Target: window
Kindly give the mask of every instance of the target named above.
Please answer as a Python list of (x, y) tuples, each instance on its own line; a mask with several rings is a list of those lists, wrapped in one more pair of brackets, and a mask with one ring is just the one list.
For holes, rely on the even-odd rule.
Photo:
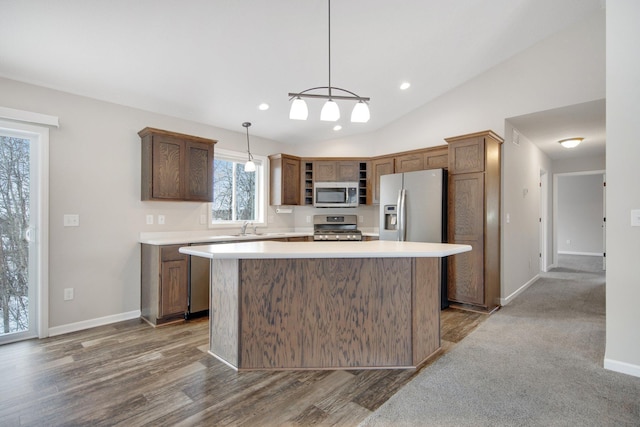
[(210, 226), (241, 223), (247, 221), (259, 224), (264, 223), (265, 177), (264, 179), (266, 159), (259, 156), (253, 156), (256, 167), (256, 172), (244, 172), (244, 165), (246, 158), (246, 154), (216, 149), (214, 158), (213, 197), (210, 212)]

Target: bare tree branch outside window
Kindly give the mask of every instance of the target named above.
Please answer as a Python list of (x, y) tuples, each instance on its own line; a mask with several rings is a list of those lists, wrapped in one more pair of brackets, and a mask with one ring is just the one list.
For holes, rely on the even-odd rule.
[(18, 332), (28, 330), (29, 326), (28, 313), (28, 245), (23, 235), (29, 227), (29, 164), (29, 139), (0, 136), (0, 291), (0, 331), (4, 333)]
[(256, 221), (256, 172), (244, 172), (243, 164), (241, 163), (218, 159), (214, 159), (214, 200), (212, 206), (212, 216), (214, 221)]

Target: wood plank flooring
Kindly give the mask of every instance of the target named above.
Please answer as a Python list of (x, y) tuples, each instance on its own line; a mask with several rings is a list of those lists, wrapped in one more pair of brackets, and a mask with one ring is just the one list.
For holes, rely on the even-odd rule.
[[(413, 377), (419, 370), (360, 370), (338, 371), (251, 372), (237, 373), (206, 353), (208, 346), (208, 320), (204, 318), (154, 329), (140, 320), (128, 321), (42, 340), (32, 340), (0, 346), (0, 425), (93, 426), (237, 426), (326, 425), (355, 426), (382, 404)], [(421, 369), (446, 353), (485, 319), (487, 315), (454, 309), (442, 311), (442, 350), (428, 361)]]

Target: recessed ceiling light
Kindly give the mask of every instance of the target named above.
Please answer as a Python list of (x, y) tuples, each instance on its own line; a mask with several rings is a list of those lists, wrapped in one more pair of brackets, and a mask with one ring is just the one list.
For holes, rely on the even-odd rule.
[(334, 132), (335, 131), (338, 131), (342, 129), (342, 126), (341, 125), (337, 125), (333, 127)]
[(405, 90), (409, 88), (412, 85), (408, 82), (404, 82), (400, 85), (400, 89), (403, 90)]
[(259, 110), (263, 111), (268, 110), (270, 106), (268, 106), (270, 105), (266, 103), (262, 103), (258, 106)]

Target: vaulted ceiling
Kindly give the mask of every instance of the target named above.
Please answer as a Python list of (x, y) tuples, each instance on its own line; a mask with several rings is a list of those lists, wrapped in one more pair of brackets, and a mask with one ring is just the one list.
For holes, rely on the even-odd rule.
[[(321, 100), (310, 100), (308, 121), (290, 121), (288, 93), (328, 84), (328, 0), (135, 0), (63, 0), (0, 0), (0, 76), (129, 106), (243, 132), (242, 122), (253, 121), (252, 134), (287, 143), (307, 143), (335, 138), (334, 123), (319, 121)], [(363, 125), (348, 122), (352, 102), (339, 102), (342, 112), (340, 137), (375, 131), (554, 33), (577, 22), (603, 7), (604, 0), (402, 0), (334, 0), (331, 5), (331, 84), (370, 98), (371, 121)], [(403, 92), (398, 87), (405, 80), (412, 86)], [(257, 109), (260, 103), (270, 104), (267, 111)]]

